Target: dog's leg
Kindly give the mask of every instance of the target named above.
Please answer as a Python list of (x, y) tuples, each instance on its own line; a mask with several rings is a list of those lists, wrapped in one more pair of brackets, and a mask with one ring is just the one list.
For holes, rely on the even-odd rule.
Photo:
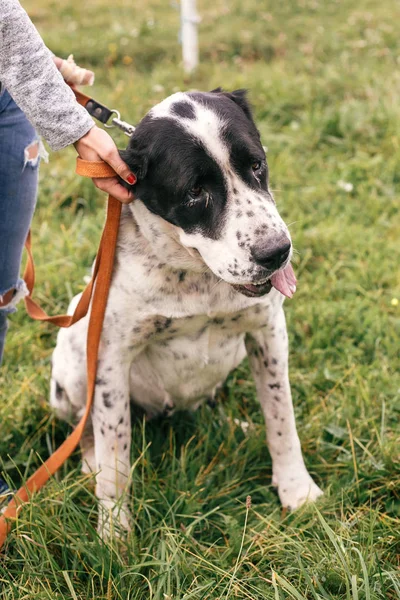
[[(86, 380), (86, 362), (84, 356), (84, 350), (80, 349), (84, 347), (83, 340), (79, 340), (79, 329), (75, 326), (75, 330), (61, 330), (58, 335), (57, 344), (52, 357), (52, 373), (50, 387), (50, 403), (59, 418), (75, 423), (79, 422), (85, 410), (87, 389)], [(91, 418), (87, 423), (80, 443), (82, 454), (82, 473), (87, 474), (96, 470), (93, 433)]]
[(93, 429), (92, 424), (93, 423), (89, 422), (86, 427), (80, 442), (80, 445), (82, 457), (82, 474), (88, 474), (96, 472), (96, 464), (94, 442)]
[(277, 488), (282, 505), (294, 510), (308, 500), (314, 500), (323, 493), (312, 479), (305, 466), (296, 427), (288, 374), (288, 342), (284, 312), (281, 308), (274, 323), (246, 336), (246, 347), (252, 372), (255, 380), (258, 396), (263, 412), (266, 424), (267, 440), (269, 450), (272, 458), (273, 476), (272, 482)]
[(96, 478), (96, 495), (99, 500), (99, 532), (103, 537), (107, 537), (114, 525), (120, 526), (124, 529), (129, 530), (130, 515), (125, 496), (128, 491), (127, 487), (130, 470), (130, 450), (131, 434), (129, 388), (129, 365), (120, 355), (115, 352), (115, 346), (111, 345), (104, 347), (98, 367), (92, 417), (97, 477)]

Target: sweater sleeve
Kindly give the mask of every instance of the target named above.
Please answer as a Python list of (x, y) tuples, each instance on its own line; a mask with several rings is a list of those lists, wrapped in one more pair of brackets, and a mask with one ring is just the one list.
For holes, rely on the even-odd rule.
[(0, 80), (31, 123), (53, 150), (61, 149), (75, 142), (89, 131), (95, 124), (85, 109), (76, 102), (74, 94), (65, 82), (54, 64), (50, 53), (30, 19), (17, 0), (0, 0)]

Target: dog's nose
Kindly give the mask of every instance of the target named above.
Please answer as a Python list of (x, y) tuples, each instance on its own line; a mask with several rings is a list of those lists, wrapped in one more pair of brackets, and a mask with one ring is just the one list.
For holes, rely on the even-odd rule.
[(270, 271), (273, 271), (279, 268), (287, 259), (290, 253), (291, 247), (291, 241), (285, 236), (278, 239), (266, 241), (258, 245), (251, 248), (251, 254), (255, 262), (259, 265)]

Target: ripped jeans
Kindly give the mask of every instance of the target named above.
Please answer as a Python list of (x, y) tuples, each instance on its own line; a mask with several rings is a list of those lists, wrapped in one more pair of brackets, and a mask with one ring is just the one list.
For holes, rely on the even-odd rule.
[[(0, 364), (1, 364), (7, 329), (7, 315), (16, 311), (15, 303), (26, 294), (26, 285), (19, 275), (23, 248), (34, 211), (36, 203), (40, 146), (36, 132), (6, 90), (2, 88), (0, 92), (0, 299), (5, 306), (0, 309)], [(2, 296), (14, 289), (14, 295), (8, 303), (4, 302)]]

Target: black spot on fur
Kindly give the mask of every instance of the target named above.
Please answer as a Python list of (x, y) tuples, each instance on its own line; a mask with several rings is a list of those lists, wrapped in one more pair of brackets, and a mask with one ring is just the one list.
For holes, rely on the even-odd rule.
[(281, 386), (280, 383), (276, 382), (272, 384), (269, 384), (270, 389), (280, 389)]
[(217, 317), (213, 319), (213, 323), (217, 325), (222, 325), (224, 322), (224, 318), (218, 317)]
[(56, 388), (55, 393), (56, 397), (58, 400), (62, 400), (63, 396), (64, 389), (63, 391), (63, 389), (57, 381), (56, 384)]
[(232, 323), (233, 322), (236, 322), (240, 320), (242, 316), (243, 315), (239, 314), (231, 318)]
[(108, 392), (103, 392), (102, 396), (103, 398), (103, 403), (106, 408), (111, 408), (113, 407), (113, 403), (110, 399), (110, 393)]
[(155, 333), (160, 333), (164, 331), (165, 329), (169, 328), (172, 322), (172, 318), (161, 317), (157, 317), (154, 321)]
[(195, 119), (195, 111), (192, 105), (188, 102), (180, 101), (181, 102), (174, 103), (171, 108), (171, 113), (180, 117), (188, 119)]

